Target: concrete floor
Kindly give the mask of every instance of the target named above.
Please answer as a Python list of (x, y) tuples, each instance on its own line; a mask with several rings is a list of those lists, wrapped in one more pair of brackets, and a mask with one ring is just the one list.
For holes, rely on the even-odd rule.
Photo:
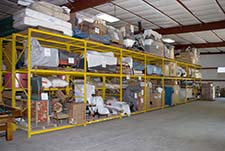
[(33, 136), (31, 139), (26, 138), (25, 133), (21, 131), (17, 131), (15, 135), (14, 140), (10, 142), (6, 142), (4, 138), (0, 138), (0, 150), (3, 151), (76, 151), (130, 151), (223, 151), (225, 148), (225, 101), (221, 100), (214, 102), (208, 102), (202, 101), (174, 107), (163, 110), (156, 111), (125, 118), (121, 120), (116, 120), (90, 125), (86, 127), (80, 127)]

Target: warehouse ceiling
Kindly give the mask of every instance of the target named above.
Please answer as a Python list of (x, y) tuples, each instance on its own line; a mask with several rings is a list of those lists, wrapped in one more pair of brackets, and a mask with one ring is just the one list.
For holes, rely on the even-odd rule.
[[(174, 39), (178, 48), (185, 47), (188, 45), (192, 45), (200, 48), (200, 51), (204, 53), (212, 52), (214, 53), (225, 52), (225, 0), (97, 0), (99, 1), (89, 0), (87, 4), (86, 0), (77, 0), (69, 5), (73, 11), (93, 6), (82, 11), (91, 14), (97, 14), (101, 12), (114, 16), (120, 19), (120, 21), (110, 24), (116, 27), (120, 27), (125, 25), (128, 23), (133, 24), (137, 26), (137, 22), (141, 21), (144, 29), (152, 29), (156, 30), (161, 33), (166, 37)], [(17, 10), (21, 8), (21, 6), (17, 6), (16, 1), (18, 0), (0, 0), (0, 18), (3, 18), (11, 14)], [(59, 5), (61, 5), (66, 2), (66, 0), (45, 0)]]

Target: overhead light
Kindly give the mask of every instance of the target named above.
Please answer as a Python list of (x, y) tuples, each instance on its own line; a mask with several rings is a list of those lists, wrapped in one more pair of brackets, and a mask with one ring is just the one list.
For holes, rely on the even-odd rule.
[(96, 17), (100, 19), (104, 20), (111, 23), (114, 22), (120, 21), (119, 20), (119, 19), (115, 17), (104, 13), (99, 13), (101, 14), (97, 14)]
[(162, 41), (166, 43), (174, 43), (175, 41), (175, 40), (168, 38), (163, 38)]
[(218, 73), (225, 73), (225, 67), (218, 67), (217, 72)]

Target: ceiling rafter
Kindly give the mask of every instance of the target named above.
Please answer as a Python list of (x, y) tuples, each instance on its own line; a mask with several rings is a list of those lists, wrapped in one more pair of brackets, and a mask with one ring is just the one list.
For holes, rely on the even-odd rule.
[(217, 4), (223, 13), (225, 14), (225, 11), (221, 5), (218, 0), (215, 0)]
[(72, 13), (73, 12), (74, 12), (82, 10), (89, 8), (90, 8), (103, 4), (111, 2), (113, 0), (88, 0), (88, 3), (87, 0), (75, 0), (74, 2), (70, 2), (65, 5), (66, 6), (70, 8)]
[(172, 34), (186, 33), (191, 32), (195, 32), (211, 30), (220, 29), (224, 29), (225, 27), (225, 20), (221, 20), (223, 21), (210, 22), (210, 23), (199, 24), (189, 25), (173, 27), (162, 29), (156, 29), (156, 31), (163, 35)]
[(178, 49), (183, 49), (189, 47), (187, 46), (191, 46), (197, 48), (210, 48), (221, 47), (225, 47), (225, 42), (223, 41), (224, 42), (219, 42), (205, 43), (199, 43), (193, 44), (195, 43), (191, 44), (181, 44), (175, 45), (175, 48)]
[(159, 25), (158, 25), (151, 21), (143, 17), (142, 16), (135, 13), (119, 5), (112, 2), (111, 1), (112, 4), (130, 13), (148, 22), (158, 27), (162, 28), (164, 27), (162, 27)]
[(187, 10), (190, 14), (196, 18), (199, 22), (204, 23), (204, 22), (193, 13), (183, 2), (180, 1), (182, 0), (176, 0), (181, 6)]
[(219, 37), (217, 33), (215, 33), (212, 29), (211, 32), (215, 35), (222, 41), (224, 41), (220, 36)]
[(162, 11), (153, 5), (149, 2), (145, 0), (141, 0), (151, 7), (158, 11), (165, 16), (169, 18), (181, 26), (182, 26), (182, 24), (173, 18)]

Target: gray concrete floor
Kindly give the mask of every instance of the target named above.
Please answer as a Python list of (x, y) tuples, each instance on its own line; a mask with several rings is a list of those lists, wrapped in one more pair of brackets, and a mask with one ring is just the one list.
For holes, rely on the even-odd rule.
[(219, 101), (211, 102), (201, 101), (157, 111), (150, 112), (122, 119), (115, 120), (89, 125), (86, 127), (80, 127), (33, 136), (31, 139), (26, 138), (26, 134), (21, 131), (17, 131), (15, 134), (14, 140), (10, 142), (6, 142), (4, 138), (0, 138), (0, 151), (129, 151), (205, 151), (221, 151), (225, 150), (225, 101), (221, 100)]

